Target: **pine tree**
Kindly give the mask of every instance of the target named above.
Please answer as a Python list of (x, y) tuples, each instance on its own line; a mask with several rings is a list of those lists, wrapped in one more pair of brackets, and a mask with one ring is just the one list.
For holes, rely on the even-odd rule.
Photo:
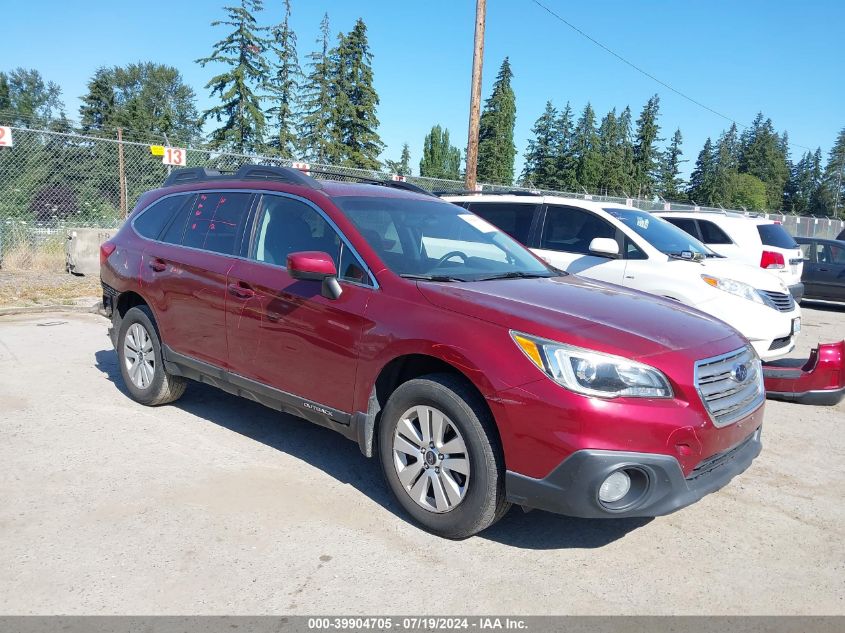
[(516, 151), (514, 140), (514, 130), (516, 114), (515, 96), (511, 84), (513, 75), (508, 57), (505, 57), (493, 86), (492, 94), (487, 100), (480, 118), (477, 181), (511, 186), (514, 178), (514, 166)]
[(0, 71), (0, 123), (7, 123), (11, 122), (10, 118), (12, 114), (12, 109), (11, 92), (7, 76), (5, 72)]
[(211, 119), (225, 123), (211, 133), (211, 146), (217, 148), (228, 148), (238, 152), (255, 152), (262, 146), (266, 121), (261, 105), (261, 98), (255, 91), (266, 84), (270, 69), (262, 53), (268, 42), (258, 35), (255, 14), (263, 9), (263, 0), (241, 0), (240, 6), (224, 6), (228, 19), (211, 22), (212, 26), (225, 25), (233, 29), (225, 38), (216, 43), (210, 56), (196, 60), (202, 67), (211, 62), (225, 64), (230, 69), (213, 77), (204, 87), (211, 89), (211, 97), (218, 96), (222, 103), (205, 111), (200, 119), (203, 124)]
[(272, 103), (266, 114), (275, 127), (275, 138), (269, 144), (277, 155), (286, 158), (294, 157), (299, 150), (296, 132), (298, 121), (297, 103), (302, 74), (296, 51), (296, 35), (290, 27), (291, 4), (289, 0), (284, 0), (284, 16), (283, 21), (266, 29), (270, 33), (269, 47), (276, 55), (273, 64), (273, 73), (267, 82), (268, 100)]
[(804, 214), (809, 212), (820, 178), (820, 154), (807, 151), (798, 162), (793, 165), (790, 174), (790, 178), (786, 186), (785, 195), (784, 210), (798, 214)]
[(572, 148), (575, 164), (575, 175), (578, 188), (591, 193), (597, 192), (602, 171), (602, 158), (599, 149), (598, 137), (595, 126), (595, 114), (590, 103), (588, 102), (575, 126), (573, 135)]
[(663, 154), (661, 162), (659, 185), (660, 193), (664, 199), (673, 200), (679, 200), (681, 197), (681, 193), (683, 185), (683, 180), (680, 176), (680, 169), (682, 152), (681, 148), (682, 140), (682, 135), (680, 129), (676, 129), (669, 147)]
[(386, 160), (386, 166), (389, 171), (400, 176), (407, 176), (413, 174), (410, 165), (410, 152), (408, 143), (404, 143), (399, 161), (390, 160)]
[(819, 191), (820, 203), (816, 205), (820, 211), (833, 217), (839, 217), (843, 215), (843, 207), (845, 207), (845, 127), (839, 133), (835, 142), (829, 153), (828, 160), (821, 181)]
[(610, 195), (622, 193), (626, 188), (628, 180), (625, 165), (625, 149), (618, 119), (614, 108), (603, 118), (598, 131), (599, 150), (602, 157), (602, 169), (599, 184), (599, 189)]
[(569, 101), (566, 105), (557, 120), (555, 128), (555, 177), (552, 184), (554, 188), (572, 192), (576, 191), (577, 185), (575, 162), (572, 147), (573, 136), (574, 132), (573, 114)]
[(713, 190), (716, 174), (717, 164), (712, 142), (708, 136), (703, 147), (699, 154), (694, 168), (691, 174), (688, 189), (688, 197), (697, 204), (704, 205), (708, 205), (713, 203)]
[(775, 131), (771, 119), (764, 119), (762, 113), (758, 113), (749, 129), (744, 131), (742, 136), (739, 169), (740, 173), (748, 173), (758, 178), (764, 183), (766, 188), (767, 208), (774, 210), (780, 209), (783, 203), (783, 195), (789, 174), (787, 163), (782, 144), (782, 140)]
[(434, 125), (425, 138), (423, 148), (423, 157), (420, 162), (420, 176), (456, 180), (460, 178), (460, 167), (461, 157), (460, 150), (450, 144), (449, 133), (448, 129), (443, 130), (440, 125)]
[(622, 171), (624, 175), (624, 186), (621, 191), (628, 196), (632, 195), (635, 190), (634, 144), (633, 143), (632, 120), (632, 114), (629, 106), (627, 106), (619, 117), (617, 124), (621, 147), (621, 154), (623, 166)]
[(82, 130), (86, 133), (90, 133), (101, 130), (108, 125), (113, 125), (115, 119), (116, 97), (115, 90), (109, 69), (102, 67), (97, 70), (92, 78), (88, 83), (88, 93), (82, 97), (82, 104), (80, 108), (80, 114)]
[(634, 147), (633, 165), (634, 169), (634, 184), (638, 197), (646, 197), (652, 194), (655, 188), (659, 153), (657, 147), (657, 143), (662, 140), (659, 136), (660, 127), (657, 121), (659, 113), (659, 96), (655, 94), (646, 103), (637, 122), (636, 141)]
[(365, 22), (359, 18), (351, 31), (346, 35), (339, 35), (337, 47), (331, 56), (333, 60), (334, 81), (332, 94), (335, 99), (334, 144), (334, 154), (330, 158), (342, 164), (365, 169), (380, 169), (378, 157), (384, 147), (377, 131), (379, 122), (375, 112), (380, 100), (373, 86), (372, 56), (367, 39)]
[(710, 191), (710, 203), (729, 205), (733, 204), (732, 186), (736, 181), (736, 176), (739, 172), (740, 147), (736, 124), (732, 124), (728, 131), (723, 133), (717, 142), (715, 152), (715, 169), (712, 187)]
[(556, 148), (558, 113), (551, 101), (547, 101), (543, 114), (537, 120), (532, 128), (533, 138), (530, 139), (524, 156), (525, 162), (524, 168), (520, 179), (525, 185), (539, 188), (550, 189), (555, 187), (557, 179), (557, 163)]
[(325, 164), (334, 153), (332, 147), (333, 138), (332, 129), (334, 102), (332, 98), (332, 81), (329, 52), (329, 16), (325, 14), (320, 25), (320, 36), (317, 41), (318, 49), (308, 55), (310, 71), (304, 83), (302, 98), (302, 116), (299, 129), (301, 147), (306, 159)]

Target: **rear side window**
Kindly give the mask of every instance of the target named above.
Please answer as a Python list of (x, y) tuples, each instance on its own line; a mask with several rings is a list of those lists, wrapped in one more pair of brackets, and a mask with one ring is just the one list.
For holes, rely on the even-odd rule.
[(538, 205), (525, 204), (485, 203), (471, 203), (468, 208), (518, 241), (523, 244), (527, 244), (534, 215)]
[(798, 245), (781, 224), (761, 224), (757, 225), (757, 229), (763, 244), (777, 248), (790, 249), (797, 249)]
[(592, 213), (576, 208), (549, 206), (542, 234), (541, 248), (546, 249), (581, 254), (589, 254), (589, 245), (594, 238), (607, 238), (616, 239), (616, 228), (606, 221)]
[(233, 254), (236, 249), (236, 242), (246, 218), (251, 194), (226, 192), (209, 192), (199, 194), (190, 206), (181, 245), (223, 254)]
[(155, 203), (142, 212), (134, 221), (133, 225), (137, 233), (143, 237), (154, 240), (158, 238), (164, 228), (175, 214), (186, 201), (189, 196), (185, 195), (174, 195), (160, 200)]
[(811, 257), (812, 243), (801, 243), (800, 246), (802, 253), (802, 257), (804, 261), (811, 261)]
[(684, 218), (665, 217), (665, 219), (682, 230), (696, 238), (699, 237), (696, 226), (695, 220)]
[(702, 237), (702, 241), (706, 244), (732, 244), (733, 242), (723, 230), (717, 225), (710, 221), (699, 220), (699, 226)]

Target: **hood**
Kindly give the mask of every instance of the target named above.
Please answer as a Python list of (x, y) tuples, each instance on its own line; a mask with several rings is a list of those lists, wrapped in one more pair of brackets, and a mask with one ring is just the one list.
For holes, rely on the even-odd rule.
[(706, 347), (710, 356), (736, 349), (746, 343), (738, 333), (726, 324), (702, 312), (671, 300), (574, 275), (560, 277), (535, 279), (512, 279), (457, 283), (419, 283), (418, 287), (426, 299), (436, 306), (497, 324), (503, 327), (562, 342), (635, 359), (677, 350), (694, 350)]
[(706, 274), (725, 279), (730, 279), (748, 284), (757, 289), (788, 294), (789, 290), (776, 272), (772, 272), (757, 266), (738, 262), (732, 259), (710, 258), (699, 263), (702, 267), (701, 274)]

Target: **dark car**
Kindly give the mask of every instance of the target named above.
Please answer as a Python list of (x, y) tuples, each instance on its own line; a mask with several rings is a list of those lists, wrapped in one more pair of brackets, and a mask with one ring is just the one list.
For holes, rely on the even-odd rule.
[(836, 239), (840, 241), (845, 241), (845, 230), (843, 230), (837, 237)]
[(653, 516), (672, 512), (718, 489), (747, 467), (760, 451), (764, 396), (761, 362), (747, 340), (723, 322), (679, 303), (557, 271), (482, 218), (403, 183), (358, 184), (314, 179), (292, 169), (247, 166), (231, 176), (194, 169), (174, 171), (164, 188), (145, 193), (118, 233), (100, 248), (104, 303), (112, 318), (111, 334), (128, 394), (143, 405), (160, 405), (178, 400), (190, 380), (200, 381), (325, 426), (356, 442), (366, 456), (378, 455), (387, 483), (403, 508), (425, 528), (452, 539), (469, 536), (498, 520), (512, 503), (583, 517)]
[(796, 241), (800, 244), (804, 259), (804, 265), (802, 278), (805, 288), (804, 298), (834, 301), (845, 301), (845, 240), (835, 240), (815, 238), (797, 237)]

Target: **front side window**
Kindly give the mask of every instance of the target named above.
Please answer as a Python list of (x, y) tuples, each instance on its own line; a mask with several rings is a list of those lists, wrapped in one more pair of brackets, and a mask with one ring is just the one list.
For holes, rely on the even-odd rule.
[(332, 199), (355, 225), (361, 235), (377, 253), (387, 267), (399, 275), (427, 279), (471, 281), (511, 276), (552, 276), (556, 274), (511, 237), (482, 218), (456, 205), (437, 200), (424, 200), (409, 198), (343, 196)]
[(672, 224), (694, 237), (698, 237), (698, 234), (695, 221), (691, 219), (683, 218), (670, 217), (665, 219)]
[(310, 206), (298, 200), (282, 196), (264, 195), (260, 201), (257, 216), (257, 226), (251, 259), (284, 267), (290, 254), (305, 251), (317, 251), (327, 253), (335, 262), (339, 279), (372, 286), (372, 282), (363, 265), (324, 218)]
[(527, 245), (532, 222), (537, 205), (533, 204), (499, 203), (471, 203), (468, 208), (518, 241)]
[(811, 261), (812, 247), (812, 243), (801, 243), (800, 246), (802, 253), (802, 257), (805, 262)]
[(818, 263), (831, 264), (845, 264), (845, 249), (838, 246), (820, 243), (816, 243), (816, 260)]
[(694, 255), (708, 256), (713, 252), (698, 240), (673, 224), (661, 218), (641, 210), (617, 207), (605, 208), (605, 210), (634, 231), (658, 250), (668, 255), (680, 256), (685, 252), (690, 252)]
[(711, 221), (699, 220), (699, 226), (701, 231), (703, 242), (707, 244), (733, 244), (732, 240), (727, 235), (720, 227)]
[(189, 206), (181, 245), (223, 254), (235, 254), (236, 244), (247, 215), (251, 193), (218, 192), (205, 192), (197, 195)]
[(594, 238), (605, 238), (616, 239), (616, 228), (606, 221), (593, 213), (573, 207), (561, 207), (549, 206), (541, 238), (541, 248), (551, 250), (580, 254), (590, 254), (589, 247)]

